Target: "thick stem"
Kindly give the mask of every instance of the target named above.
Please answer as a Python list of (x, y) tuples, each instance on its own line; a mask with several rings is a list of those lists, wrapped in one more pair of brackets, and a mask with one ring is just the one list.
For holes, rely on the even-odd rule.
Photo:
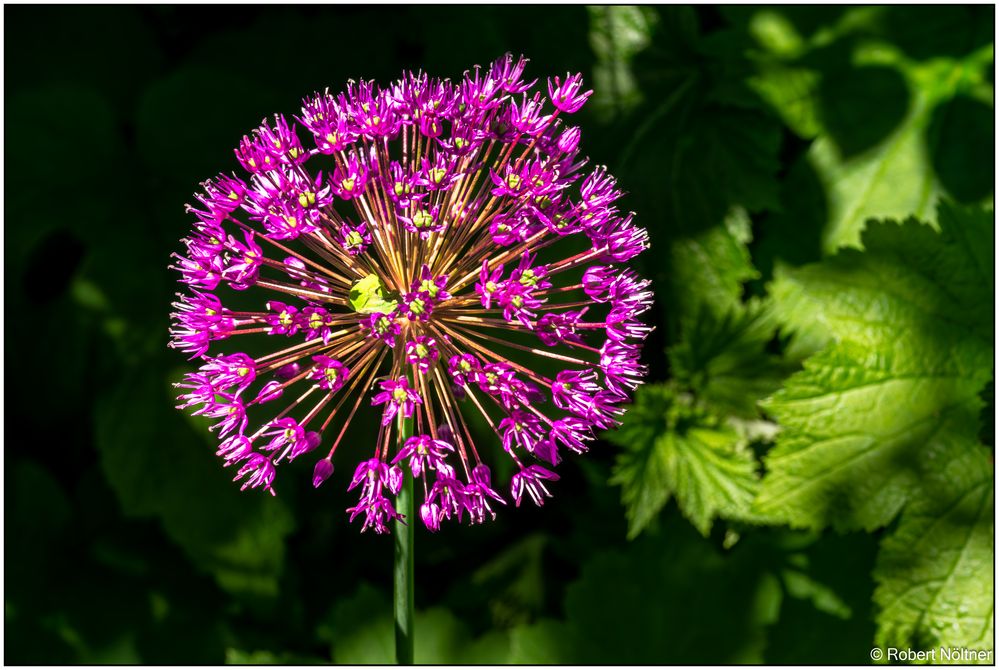
[[(396, 510), (406, 519), (394, 521), (395, 549), (394, 590), (396, 661), (398, 665), (412, 665), (414, 661), (414, 539), (415, 518), (414, 511), (414, 477), (403, 467), (404, 478), (403, 484), (397, 499)], [(400, 425), (400, 446), (413, 434), (413, 418), (403, 418)]]

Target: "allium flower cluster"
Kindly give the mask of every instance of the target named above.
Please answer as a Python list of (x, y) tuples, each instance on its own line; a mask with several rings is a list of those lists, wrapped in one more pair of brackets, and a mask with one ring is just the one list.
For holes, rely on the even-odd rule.
[[(173, 264), (186, 288), (174, 305), (170, 344), (201, 363), (181, 384), (180, 406), (214, 420), (220, 456), (243, 486), (272, 492), (277, 468), (323, 449), (313, 468), (316, 488), (333, 475), (333, 460), (363, 402), (381, 410), (380, 434), (348, 484), (361, 498), (348, 513), (379, 533), (398, 515), (390, 500), (409, 475), (423, 491), (420, 519), (433, 531), (446, 519), (482, 523), (507, 501), (544, 503), (564, 452), (584, 453), (596, 430), (614, 427), (630, 394), (646, 373), (638, 355), (649, 329), (639, 319), (653, 301), (649, 283), (622, 265), (647, 248), (647, 233), (614, 205), (623, 193), (603, 167), (587, 171), (579, 151), (580, 131), (565, 120), (589, 98), (579, 74), (548, 80), (547, 97), (522, 77), (526, 61), (507, 55), (486, 68), (475, 67), (456, 83), (410, 72), (386, 89), (369, 82), (352, 83), (338, 96), (325, 91), (306, 98), (300, 115), (291, 120), (279, 114), (242, 138), (234, 152), (244, 174), (221, 174), (203, 183), (195, 205), (193, 229)], [(511, 459), (515, 473), (507, 487), (493, 480), (488, 462), (497, 458)], [(495, 444), (473, 442), (473, 421), (495, 432)]]

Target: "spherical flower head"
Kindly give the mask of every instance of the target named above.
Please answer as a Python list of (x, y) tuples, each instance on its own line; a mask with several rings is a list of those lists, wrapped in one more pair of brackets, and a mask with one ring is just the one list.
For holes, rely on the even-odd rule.
[[(370, 81), (351, 82), (341, 94), (325, 90), (305, 98), (299, 116), (276, 115), (245, 134), (234, 150), (243, 172), (207, 178), (188, 209), (193, 227), (172, 260), (182, 286), (172, 314), (169, 344), (198, 363), (178, 384), (178, 407), (211, 420), (222, 464), (233, 469), (240, 488), (275, 492), (278, 470), (311, 467), (314, 488), (337, 479), (336, 460), (358, 463), (348, 487), (360, 497), (346, 514), (363, 529), (382, 534), (399, 515), (392, 503), (406, 476), (420, 480), (419, 520), (432, 532), (449, 522), (485, 523), (508, 501), (542, 504), (555, 492), (558, 463), (588, 451), (596, 431), (614, 427), (646, 371), (640, 349), (650, 330), (642, 319), (653, 299), (649, 284), (625, 265), (648, 247), (648, 236), (629, 213), (618, 211), (624, 193), (606, 167), (587, 168), (582, 131), (564, 120), (581, 108), (591, 94), (577, 73), (540, 80), (525, 76), (528, 60), (508, 54), (486, 67), (472, 67), (458, 82), (411, 72), (384, 88)], [(369, 445), (352, 440), (357, 412), (366, 402), (381, 409), (378, 438)], [(513, 479), (495, 484), (490, 464), (510, 460)], [(488, 426), (493, 437), (473, 442), (471, 424)]]

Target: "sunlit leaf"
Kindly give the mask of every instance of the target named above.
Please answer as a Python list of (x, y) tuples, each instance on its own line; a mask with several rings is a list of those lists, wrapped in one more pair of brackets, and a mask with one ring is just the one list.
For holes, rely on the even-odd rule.
[[(874, 575), (879, 585), (874, 597), (879, 607), (877, 644), (883, 646), (935, 649), (942, 647), (992, 651), (994, 624), (994, 469), (990, 453), (984, 447), (969, 450), (947, 463), (936, 462), (937, 471), (921, 497), (905, 509), (897, 529), (884, 539)], [(953, 662), (968, 662), (967, 658), (952, 657)]]
[(609, 440), (623, 449), (616, 462), (612, 483), (620, 484), (629, 522), (629, 537), (636, 537), (651, 521), (674, 495), (681, 510), (702, 534), (707, 534), (715, 517), (742, 519), (750, 518), (749, 508), (756, 493), (758, 483), (757, 464), (753, 454), (737, 431), (691, 406), (690, 400), (664, 386), (646, 386), (637, 391), (636, 400), (619, 430), (606, 434)]

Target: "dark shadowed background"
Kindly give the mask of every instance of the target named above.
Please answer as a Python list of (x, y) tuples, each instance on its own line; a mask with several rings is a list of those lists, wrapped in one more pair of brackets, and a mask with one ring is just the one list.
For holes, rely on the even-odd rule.
[[(310, 463), (297, 463), (284, 473), (277, 498), (239, 491), (219, 463), (205, 428), (174, 409), (172, 383), (191, 366), (165, 345), (176, 276), (166, 268), (191, 224), (184, 210), (200, 180), (237, 167), (232, 151), (240, 137), (273, 112), (296, 113), (304, 95), (360, 77), (385, 83), (409, 68), (451, 77), (510, 51), (530, 57), (530, 78), (581, 71), (597, 92), (579, 117), (585, 153), (617, 175), (653, 244), (637, 265), (658, 291), (645, 358), (656, 381), (675, 378), (665, 352), (680, 339), (680, 322), (703, 302), (740, 302), (762, 294), (776, 264), (802, 265), (856, 240), (866, 216), (931, 216), (940, 194), (966, 204), (991, 200), (993, 183), (992, 61), (973, 60), (992, 41), (994, 8), (881, 8), (845, 22), (843, 8), (328, 7), (5, 7), (5, 663), (388, 662), (391, 658), (391, 538), (360, 533), (346, 521), (351, 444), (331, 481), (313, 491)], [(549, 505), (502, 509), (497, 521), (480, 527), (450, 525), (434, 536), (417, 527), (417, 661), (435, 662), (734, 663), (866, 663), (875, 631), (871, 575), (880, 533), (798, 532), (737, 519), (693, 524), (670, 502), (632, 539), (613, 471), (621, 448), (601, 440), (587, 456), (566, 461)], [(749, 412), (801, 363), (782, 336), (773, 336), (759, 386), (736, 389)], [(864, 182), (878, 168), (898, 179)], [(370, 438), (358, 429), (356, 455)]]

